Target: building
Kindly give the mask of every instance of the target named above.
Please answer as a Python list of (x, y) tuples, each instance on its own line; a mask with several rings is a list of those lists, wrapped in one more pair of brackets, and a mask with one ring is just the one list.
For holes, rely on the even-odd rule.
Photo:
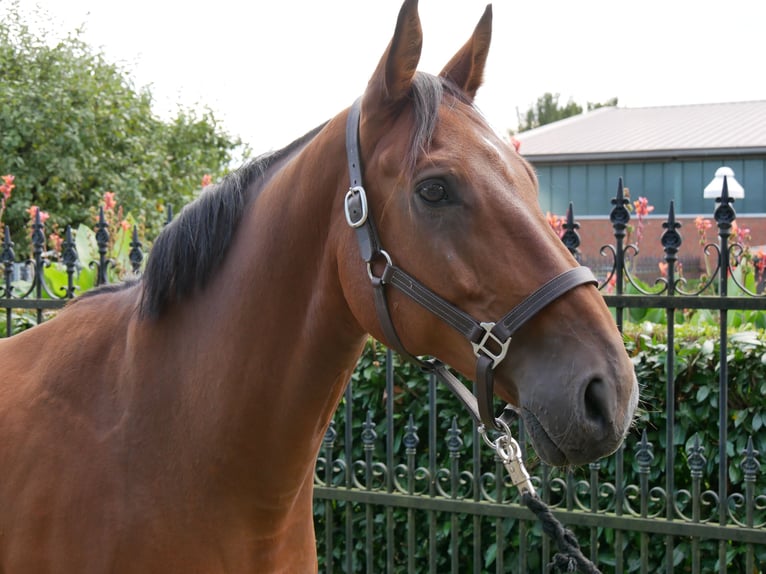
[[(639, 108), (602, 108), (518, 134), (521, 154), (535, 166), (540, 183), (540, 203), (543, 211), (561, 215), (572, 201), (576, 218), (582, 225), (583, 251), (588, 259), (597, 258), (600, 246), (612, 242), (608, 218), (620, 176), (634, 200), (643, 195), (656, 210), (648, 219), (644, 235), (653, 242), (648, 248), (651, 255), (661, 259), (662, 249), (657, 240), (662, 231), (661, 222), (666, 216), (671, 199), (677, 214), (685, 224), (681, 231), (687, 245), (691, 236), (699, 248), (696, 228), (689, 229), (689, 222), (700, 216), (712, 219), (715, 201), (703, 198), (703, 190), (720, 166), (730, 166), (745, 190), (745, 197), (734, 202), (739, 224), (751, 230), (752, 244), (766, 244), (766, 100), (760, 101)], [(642, 254), (647, 248), (645, 241), (641, 248)]]

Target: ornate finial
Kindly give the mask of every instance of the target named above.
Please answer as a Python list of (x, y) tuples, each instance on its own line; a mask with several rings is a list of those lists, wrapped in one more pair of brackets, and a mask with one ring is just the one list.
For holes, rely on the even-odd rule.
[(723, 240), (726, 240), (730, 234), (731, 227), (736, 218), (736, 213), (733, 207), (734, 199), (729, 196), (727, 178), (724, 176), (721, 196), (715, 200), (719, 205), (715, 208), (714, 216), (719, 228), (719, 234)]
[(578, 256), (578, 250), (581, 241), (579, 235), (576, 230), (579, 229), (580, 225), (574, 221), (573, 210), (573, 203), (570, 202), (567, 210), (566, 219), (562, 226), (564, 230), (561, 240), (571, 253), (576, 257)]
[(447, 438), (446, 443), (451, 457), (459, 456), (459, 451), (463, 448), (462, 432), (457, 425), (457, 417), (453, 417), (451, 427), (447, 432)]
[(4, 236), (0, 253), (0, 263), (3, 264), (5, 280), (6, 285), (4, 287), (0, 284), (0, 293), (5, 292), (5, 297), (10, 297), (10, 285), (13, 272), (13, 268), (15, 261), (15, 253), (13, 248), (14, 244), (10, 236), (10, 231), (7, 225), (4, 228)]
[(694, 441), (687, 451), (688, 455), (687, 461), (692, 478), (699, 479), (703, 476), (703, 472), (707, 461), (703, 453), (704, 450), (700, 443), (699, 434), (695, 432)]
[(403, 442), (407, 454), (414, 454), (417, 446), (419, 442), (419, 438), (417, 434), (418, 427), (414, 423), (413, 415), (410, 413), (407, 425), (405, 427), (405, 433), (403, 437)]
[(760, 470), (760, 463), (757, 458), (760, 453), (753, 446), (752, 436), (749, 436), (747, 444), (741, 464), (744, 476), (744, 482), (755, 482), (757, 475)]
[(375, 441), (378, 438), (375, 429), (376, 424), (372, 419), (372, 412), (368, 410), (365, 422), (364, 421), (361, 435), (364, 451), (373, 450)]
[(668, 215), (668, 220), (661, 225), (665, 230), (661, 237), (661, 243), (665, 251), (665, 259), (669, 264), (675, 262), (677, 258), (676, 256), (682, 242), (682, 238), (678, 230), (683, 225), (675, 219), (674, 205), (674, 201), (671, 199)]
[(103, 285), (107, 283), (106, 269), (107, 267), (107, 254), (110, 236), (108, 229), (108, 225), (105, 219), (103, 206), (99, 206), (99, 219), (96, 225), (96, 239), (99, 255), (96, 283), (98, 285)]
[(32, 228), (31, 238), (35, 255), (42, 254), (45, 244), (44, 226), (41, 221), (40, 209), (36, 208), (35, 216)]
[(335, 427), (335, 421), (331, 420), (323, 438), (323, 446), (326, 448), (332, 448), (334, 444), (337, 437), (337, 431)]
[(129, 253), (129, 258), (133, 272), (137, 274), (139, 271), (144, 258), (142, 250), (142, 244), (138, 237), (137, 226), (134, 225), (133, 229), (132, 238), (130, 245), (131, 249)]
[(96, 225), (96, 237), (99, 253), (103, 253), (105, 255), (107, 253), (110, 236), (108, 229), (108, 225), (105, 219), (103, 205), (99, 209), (99, 219)]
[(71, 225), (67, 225), (65, 232), (65, 237), (62, 246), (62, 252), (61, 259), (67, 269), (67, 274), (72, 274), (78, 260), (78, 254), (76, 250), (76, 245), (72, 237)]
[(636, 455), (635, 457), (639, 467), (639, 474), (649, 474), (650, 466), (654, 458), (653, 451), (653, 445), (648, 441), (646, 431), (647, 430), (643, 430), (641, 441), (640, 441), (636, 448)]
[(78, 254), (76, 249), (76, 245), (72, 238), (71, 226), (67, 225), (65, 232), (65, 237), (62, 246), (62, 261), (65, 266), (68, 279), (68, 284), (66, 290), (65, 296), (69, 298), (74, 297), (74, 288), (72, 279), (75, 272), (77, 261), (78, 263)]
[(610, 214), (610, 220), (613, 226), (615, 237), (625, 237), (626, 233), (625, 231), (630, 220), (630, 214), (626, 206), (629, 204), (629, 199), (624, 196), (623, 180), (620, 176), (618, 183), (617, 195), (611, 201), (613, 208)]
[(4, 228), (4, 236), (2, 244), (2, 249), (0, 252), (0, 259), (6, 266), (13, 264), (15, 261), (14, 242), (11, 240), (10, 231), (7, 225)]

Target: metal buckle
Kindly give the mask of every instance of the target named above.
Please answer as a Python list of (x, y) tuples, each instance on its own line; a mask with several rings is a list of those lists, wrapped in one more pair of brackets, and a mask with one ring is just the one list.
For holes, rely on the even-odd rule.
[[(486, 331), (478, 343), (471, 342), (474, 352), (477, 357), (483, 354), (493, 360), (493, 368), (503, 360), (506, 356), (511, 339), (510, 336), (504, 343), (490, 331), (495, 327), (495, 322), (481, 322), (480, 326)], [(490, 341), (495, 348), (500, 351), (490, 349), (487, 345)]]
[[(345, 215), (347, 222), (352, 228), (358, 228), (366, 223), (368, 216), (368, 206), (365, 189), (361, 186), (350, 187), (345, 197), (344, 205)], [(351, 203), (356, 195), (359, 199), (359, 209), (361, 209), (361, 213), (358, 219), (354, 220), (352, 216), (352, 211), (357, 211), (357, 207), (351, 207)]]

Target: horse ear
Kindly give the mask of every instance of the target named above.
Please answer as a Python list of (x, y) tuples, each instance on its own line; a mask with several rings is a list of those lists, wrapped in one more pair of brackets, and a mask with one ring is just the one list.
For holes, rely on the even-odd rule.
[(363, 109), (370, 109), (377, 108), (390, 109), (397, 104), (403, 102), (409, 93), (420, 57), (422, 44), (422, 33), (417, 8), (418, 0), (405, 0), (400, 10), (393, 38), (378, 64), (377, 68), (369, 82), (363, 97)]
[(467, 94), (469, 98), (473, 99), (478, 89), (482, 83), (484, 70), (491, 39), (492, 15), (492, 7), (490, 3), (486, 8), (471, 37), (443, 69), (440, 75), (451, 80)]

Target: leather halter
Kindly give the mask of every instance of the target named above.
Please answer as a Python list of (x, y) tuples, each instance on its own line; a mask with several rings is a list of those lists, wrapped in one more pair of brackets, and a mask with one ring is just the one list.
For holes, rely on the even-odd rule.
[[(344, 206), (347, 223), (355, 230), (362, 258), (366, 263), (373, 290), (378, 318), (387, 341), (400, 355), (441, 379), (470, 411), (477, 423), (498, 431), (504, 427), (495, 417), (493, 406), (493, 370), (504, 360), (513, 334), (532, 317), (547, 305), (574, 288), (584, 284), (598, 284), (592, 273), (587, 267), (575, 267), (560, 274), (537, 289), (496, 323), (479, 321), (439, 296), (393, 263), (389, 254), (381, 247), (379, 237), (370, 213), (365, 190), (362, 184), (362, 170), (359, 141), (359, 128), (361, 104), (358, 99), (350, 109), (346, 127), (346, 147), (350, 180), (350, 187), (345, 197)], [(476, 375), (476, 397), (448, 370), (447, 366), (435, 359), (423, 360), (411, 355), (404, 347), (395, 329), (388, 307), (385, 288), (388, 284), (394, 287), (437, 316), (464, 336), (471, 344), (477, 358)], [(385, 267), (380, 275), (375, 275), (372, 264), (376, 261), (384, 263)]]

